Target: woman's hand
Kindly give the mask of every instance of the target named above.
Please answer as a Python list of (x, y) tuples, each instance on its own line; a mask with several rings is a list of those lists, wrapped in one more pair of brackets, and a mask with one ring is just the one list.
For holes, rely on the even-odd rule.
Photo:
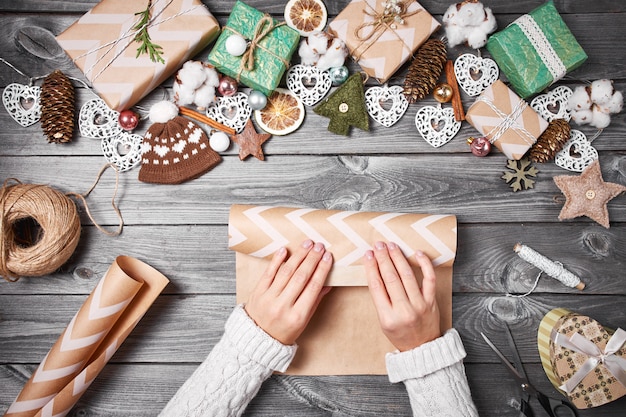
[(324, 287), (324, 283), (333, 263), (331, 253), (326, 251), (323, 244), (306, 240), (288, 257), (286, 249), (282, 248), (277, 251), (266, 270), (257, 284), (244, 308), (255, 323), (271, 336), (286, 345), (292, 345), (304, 330), (324, 295), (329, 292), (330, 287)]
[(433, 266), (429, 259), (423, 252), (419, 251), (414, 255), (421, 268), (423, 277), (421, 289), (418, 283), (414, 273), (406, 258), (399, 247), (393, 243), (386, 244), (378, 241), (374, 246), (374, 250), (367, 251), (364, 257), (364, 262), (370, 293), (377, 311), (382, 330), (391, 343), (400, 351), (406, 351), (412, 349), (441, 336), (439, 309), (436, 300), (436, 278)]

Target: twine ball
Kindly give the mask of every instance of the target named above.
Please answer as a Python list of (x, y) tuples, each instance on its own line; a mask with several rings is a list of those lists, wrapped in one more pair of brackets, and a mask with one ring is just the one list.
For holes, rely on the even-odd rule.
[[(70, 258), (77, 246), (81, 231), (80, 219), (74, 202), (66, 195), (46, 185), (23, 184), (18, 181), (16, 185), (4, 185), (0, 191), (0, 208), (2, 212), (0, 251), (0, 274), (8, 281), (16, 281), (23, 276), (42, 276), (54, 272)], [(36, 237), (29, 239), (23, 239), (24, 231), (19, 229), (30, 222), (37, 230)]]

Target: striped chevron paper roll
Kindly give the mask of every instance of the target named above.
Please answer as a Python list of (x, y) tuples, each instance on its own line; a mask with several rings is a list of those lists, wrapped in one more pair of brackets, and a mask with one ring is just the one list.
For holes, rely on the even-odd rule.
[(4, 417), (64, 416), (69, 412), (133, 329), (169, 281), (165, 276), (143, 262), (127, 256), (120, 256), (113, 263), (58, 339), (7, 411)]
[[(334, 258), (334, 265), (326, 284), (336, 287), (323, 300), (304, 333), (298, 340), (298, 352), (286, 374), (310, 375), (386, 374), (384, 354), (395, 350), (380, 329), (376, 312), (371, 300), (362, 263), (363, 254), (377, 241), (392, 241), (398, 244), (407, 256), (413, 255), (418, 248), (426, 253), (434, 263), (437, 276), (437, 299), (441, 316), (441, 330), (452, 327), (452, 267), (456, 253), (456, 216), (448, 215), (345, 211), (263, 206), (235, 205), (231, 207), (229, 222), (229, 248), (236, 251), (236, 272), (237, 302), (245, 302), (275, 251), (283, 245), (290, 251), (306, 239), (323, 242)], [(408, 258), (419, 281), (422, 276), (416, 260)]]

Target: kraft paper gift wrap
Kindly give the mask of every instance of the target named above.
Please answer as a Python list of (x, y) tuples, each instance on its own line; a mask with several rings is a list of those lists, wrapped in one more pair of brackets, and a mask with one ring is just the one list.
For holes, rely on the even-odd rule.
[(150, 266), (134, 258), (126, 256), (118, 256), (68, 325), (5, 414), (6, 417), (65, 416), (77, 402), (150, 307), (169, 281), (165, 276)]
[(136, 55), (140, 43), (134, 41), (136, 31), (132, 29), (139, 21), (140, 17), (134, 14), (146, 9), (148, 1), (103, 0), (63, 32), (57, 36), (57, 41), (84, 74), (96, 91), (109, 107), (118, 111), (127, 109), (134, 105), (180, 68), (184, 62), (196, 55), (216, 38), (219, 32), (219, 24), (200, 0), (153, 0), (148, 31), (153, 43), (161, 46), (165, 64), (151, 61), (148, 54)]
[(556, 308), (546, 314), (540, 324), (538, 334), (538, 347), (543, 368), (552, 384), (572, 402), (579, 409), (591, 408), (608, 403), (626, 395), (626, 331), (619, 329), (615, 331), (605, 327), (592, 318), (572, 312), (563, 308)]
[(585, 62), (588, 57), (560, 16), (551, 0), (526, 15), (522, 16), (501, 31), (496, 33), (489, 38), (486, 47), (495, 61), (514, 89), (521, 97), (526, 98), (545, 89), (560, 79), (567, 73), (577, 68)]
[(352, 57), (368, 75), (378, 80), (381, 84), (386, 82), (440, 26), (439, 22), (424, 9), (418, 2), (411, 0), (399, 1), (405, 9), (400, 16), (405, 23), (385, 20), (383, 13), (385, 0), (353, 0), (333, 19), (328, 28), (328, 32), (343, 40), (348, 48)]
[[(412, 255), (417, 248), (423, 250), (434, 263), (437, 276), (437, 299), (441, 315), (441, 330), (449, 329), (452, 325), (452, 268), (456, 253), (456, 217), (451, 215), (361, 212), (282, 207), (235, 205), (231, 207), (229, 221), (229, 248), (236, 251), (236, 270), (237, 303), (245, 302), (276, 250), (284, 245), (290, 253), (307, 238), (324, 243), (327, 249), (333, 254), (334, 264), (326, 284), (335, 287), (324, 298), (306, 329), (298, 340), (298, 351), (286, 374), (307, 375), (386, 374), (385, 354), (396, 350), (382, 332), (369, 291), (362, 262), (363, 254), (378, 240), (395, 241), (407, 256)], [(415, 260), (408, 258), (418, 278), (422, 279), (421, 271)]]
[(548, 126), (548, 122), (535, 112), (532, 108), (501, 81), (497, 80), (494, 84), (485, 89), (473, 104), (467, 109), (466, 119), (472, 126), (482, 134), (510, 159), (520, 160)]
[[(299, 33), (282, 22), (279, 22), (268, 15), (238, 0), (234, 6), (227, 22), (208, 57), (208, 61), (222, 73), (234, 78), (249, 87), (260, 91), (269, 96), (278, 86), (281, 79), (290, 62), (292, 56), (298, 46), (300, 37)], [(246, 54), (236, 57), (226, 51), (226, 42), (229, 36), (238, 35), (251, 42), (248, 51), (254, 55), (250, 68), (246, 68)], [(256, 47), (251, 46), (256, 43)]]

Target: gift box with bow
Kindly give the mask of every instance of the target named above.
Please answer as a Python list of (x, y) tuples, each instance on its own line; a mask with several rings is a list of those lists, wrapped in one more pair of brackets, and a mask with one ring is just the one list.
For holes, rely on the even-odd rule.
[(510, 159), (520, 160), (548, 126), (548, 122), (535, 112), (532, 108), (501, 81), (497, 80), (494, 84), (486, 88), (466, 112), (466, 120)]
[(550, 1), (522, 16), (501, 31), (496, 33), (489, 38), (486, 47), (498, 65), (502, 73), (506, 75), (513, 88), (521, 97), (526, 98), (541, 91), (584, 63), (588, 57), (558, 13), (552, 1)]
[[(247, 86), (260, 91), (269, 96), (278, 86), (283, 74), (290, 64), (290, 60), (298, 45), (300, 37), (299, 33), (285, 24), (277, 21), (270, 16), (238, 0), (234, 6), (227, 22), (209, 55), (208, 60), (218, 71), (235, 79)], [(228, 52), (226, 44), (230, 36), (240, 36), (248, 42), (247, 50), (240, 56), (236, 56)]]
[(574, 313), (566, 309), (558, 308), (552, 310), (545, 315), (540, 324), (538, 334), (538, 348), (543, 367), (550, 381), (560, 391), (579, 409), (591, 408), (605, 404), (626, 395), (626, 331), (619, 329), (614, 331), (605, 327), (590, 317)]
[(140, 43), (134, 40), (140, 29), (136, 29), (142, 18), (136, 14), (145, 10), (148, 2), (141, 2), (122, 0), (103, 0), (64, 31), (57, 36), (57, 41), (73, 61), (82, 71), (95, 90), (111, 109), (120, 111), (130, 108), (174, 73), (187, 60), (197, 54), (214, 40), (219, 32), (219, 24), (206, 7), (198, 0), (153, 0), (150, 9), (150, 20), (145, 26), (152, 42), (162, 48), (163, 62), (153, 61), (148, 54), (137, 54)]
[(343, 40), (348, 48), (352, 57), (368, 75), (375, 78), (381, 83), (385, 83), (440, 26), (439, 22), (422, 7), (418, 2), (411, 0), (399, 1), (394, 5), (384, 0), (353, 0), (337, 15), (329, 25), (328, 32)]

